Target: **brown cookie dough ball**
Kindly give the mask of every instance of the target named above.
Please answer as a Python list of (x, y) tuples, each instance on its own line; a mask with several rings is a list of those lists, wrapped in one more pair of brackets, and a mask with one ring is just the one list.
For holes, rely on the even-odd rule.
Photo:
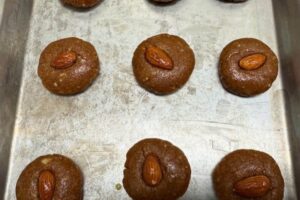
[(56, 94), (63, 95), (69, 95), (76, 94), (82, 92), (88, 88), (96, 78), (99, 74), (100, 68), (99, 60), (95, 49), (93, 45), (80, 39), (73, 37), (59, 40), (51, 43), (45, 48), (41, 54), (39, 62), (38, 70), (38, 74), (41, 79), (44, 86), (50, 91)]
[(81, 171), (77, 165), (70, 159), (64, 156), (55, 154), (53, 155), (47, 155), (39, 157), (28, 165), (22, 172), (17, 182), (16, 189), (16, 194), (17, 200), (29, 200), (48, 199), (57, 200), (61, 199), (72, 200), (83, 200), (83, 176)]
[(94, 6), (98, 4), (101, 0), (62, 0), (62, 1), (64, 4), (72, 6), (78, 8), (89, 8)]
[(194, 68), (195, 63), (195, 59), (194, 54), (192, 50), (189, 46), (184, 40), (177, 36), (165, 34), (159, 34), (161, 35), (154, 36), (142, 42), (137, 48), (134, 53), (132, 62), (133, 66), (133, 71), (137, 81), (143, 87), (149, 91), (159, 95), (169, 94), (176, 91), (180, 88), (186, 83), (190, 76)]
[(159, 3), (167, 3), (174, 2), (177, 0), (151, 0), (152, 2)]
[(213, 172), (213, 182), (215, 191), (219, 200), (245, 200), (249, 199), (270, 200), (282, 200), (284, 192), (284, 181), (279, 168), (274, 159), (269, 155), (263, 152), (252, 150), (238, 150), (229, 154), (222, 159)]
[(248, 97), (256, 95), (264, 92), (270, 88), (273, 82), (276, 78), (278, 73), (278, 60), (276, 56), (272, 50), (265, 44), (257, 39), (249, 38), (243, 38), (234, 41), (228, 44), (223, 50), (220, 57), (219, 72), (219, 76), (222, 84), (225, 89), (234, 94), (240, 96)]
[(224, 2), (238, 3), (248, 1), (246, 0), (220, 0)]
[(189, 184), (191, 173), (189, 162), (183, 152), (177, 147), (171, 144), (170, 142), (158, 139), (144, 139), (133, 146), (127, 153), (127, 159), (125, 164), (123, 184), (125, 189), (131, 198), (135, 200), (175, 200), (185, 193)]

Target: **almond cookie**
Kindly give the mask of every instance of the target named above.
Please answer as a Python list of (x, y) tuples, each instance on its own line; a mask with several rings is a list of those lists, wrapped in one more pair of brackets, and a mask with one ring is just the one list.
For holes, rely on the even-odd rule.
[(89, 8), (94, 6), (98, 4), (101, 0), (62, 0), (62, 1), (64, 4), (72, 6), (78, 8)]
[(76, 94), (82, 92), (88, 88), (96, 78), (99, 75), (100, 67), (98, 56), (96, 51), (92, 44), (77, 38), (72, 37), (59, 40), (51, 43), (45, 48), (41, 54), (39, 62), (38, 70), (38, 74), (41, 79), (43, 84), (47, 89), (53, 93), (61, 95), (71, 95)]
[(234, 94), (239, 96), (248, 97), (260, 94), (264, 92), (270, 88), (273, 82), (276, 78), (278, 73), (278, 60), (276, 56), (272, 50), (265, 44), (257, 39), (249, 38), (243, 38), (234, 41), (228, 44), (223, 50), (220, 57), (219, 72), (219, 76), (222, 84), (225, 89)]
[(77, 165), (70, 159), (61, 155), (55, 154), (53, 155), (47, 155), (39, 157), (28, 165), (22, 172), (17, 182), (16, 187), (16, 194), (17, 200), (58, 200), (62, 199), (71, 200), (83, 200), (83, 176), (81, 171)]
[(279, 168), (274, 159), (266, 153), (254, 150), (249, 150), (242, 149), (233, 152), (225, 156), (216, 167), (213, 173), (213, 183), (216, 194), (219, 200), (245, 200), (249, 199), (270, 200), (282, 200), (284, 193), (284, 181)]
[(167, 3), (174, 2), (177, 0), (151, 0), (152, 2), (159, 3)]
[(246, 0), (220, 0), (224, 2), (238, 3), (248, 1)]
[(184, 40), (177, 36), (166, 34), (159, 34), (161, 35), (154, 36), (142, 42), (137, 48), (134, 53), (133, 59), (132, 61), (134, 74), (138, 83), (147, 90), (156, 94), (163, 95), (172, 93), (176, 91), (184, 85), (188, 80), (190, 76), (193, 71), (195, 64), (195, 57), (193, 51), (189, 46)]
[(183, 152), (177, 147), (171, 144), (170, 142), (158, 139), (145, 139), (135, 144), (128, 152), (125, 166), (123, 184), (125, 189), (131, 198), (135, 200), (175, 200), (182, 196), (186, 191), (189, 184), (191, 173), (189, 162)]

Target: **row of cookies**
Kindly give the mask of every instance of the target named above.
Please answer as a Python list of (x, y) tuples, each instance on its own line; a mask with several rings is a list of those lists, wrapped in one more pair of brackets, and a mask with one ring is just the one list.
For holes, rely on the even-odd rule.
[[(66, 5), (68, 5), (77, 8), (90, 8), (96, 6), (99, 2), (100, 4), (101, 0), (62, 0), (62, 2)], [(152, 2), (160, 4), (163, 4), (175, 2), (178, 0), (149, 0)], [(248, 1), (246, 0), (220, 0), (226, 2), (231, 2), (236, 3)]]
[[(195, 58), (194, 53), (186, 41), (176, 35), (161, 34), (149, 38), (142, 42), (135, 50), (132, 61), (133, 71), (137, 82), (145, 89), (156, 94), (163, 95), (173, 93), (183, 86), (188, 80), (194, 69), (195, 63)], [(77, 38), (66, 38), (51, 43), (42, 51), (39, 62), (38, 74), (42, 80), (43, 85), (50, 91), (56, 94), (63, 95), (70, 95), (82, 92), (94, 81), (99, 74), (100, 70), (100, 62), (96, 50), (92, 44)], [(265, 44), (257, 39), (249, 38), (242, 38), (229, 43), (222, 51), (219, 61), (219, 77), (221, 82), (225, 89), (234, 94), (247, 97), (256, 95), (264, 92), (270, 88), (278, 73), (278, 59), (272, 50)]]
[[(185, 155), (179, 148), (167, 141), (153, 138), (140, 141), (131, 147), (127, 153), (124, 172), (123, 185), (126, 191), (131, 198), (135, 200), (175, 200), (182, 196), (186, 192), (190, 182), (191, 174), (191, 168), (188, 160)], [(282, 200), (284, 195), (284, 180), (277, 164), (271, 156), (263, 152), (252, 150), (241, 149), (230, 153), (223, 158), (215, 168), (212, 174), (212, 179), (216, 195), (221, 200), (246, 199), (257, 199)], [(79, 200), (83, 199), (83, 188), (84, 180), (83, 175), (79, 167), (70, 159), (61, 155), (54, 154), (42, 156), (30, 163), (22, 172), (17, 182), (16, 189), (16, 195), (18, 200), (27, 200), (38, 199), (43, 200), (66, 199)]]

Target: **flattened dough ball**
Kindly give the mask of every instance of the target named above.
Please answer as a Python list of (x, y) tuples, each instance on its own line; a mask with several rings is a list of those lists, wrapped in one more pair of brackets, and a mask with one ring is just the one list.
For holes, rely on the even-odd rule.
[(159, 3), (170, 3), (175, 1), (177, 0), (151, 0), (152, 2)]
[(39, 62), (38, 70), (38, 74), (41, 79), (43, 84), (47, 89), (53, 93), (61, 95), (71, 95), (83, 92), (85, 90), (89, 87), (99, 74), (100, 66), (98, 56), (96, 51), (92, 44), (90, 43), (74, 37), (54, 41), (45, 48), (41, 54)]
[(238, 3), (244, 2), (248, 0), (220, 0), (224, 2)]
[(123, 184), (125, 189), (131, 198), (135, 200), (175, 200), (182, 196), (186, 191), (189, 184), (191, 173), (189, 162), (183, 152), (177, 147), (171, 144), (170, 142), (159, 139), (144, 139), (135, 144), (128, 152), (125, 166)]
[[(254, 150), (242, 149), (230, 153), (223, 158), (213, 171), (213, 183), (216, 194), (219, 200), (245, 200), (249, 199), (270, 200), (282, 200), (284, 193), (284, 181), (280, 170), (274, 159), (269, 155), (263, 152)], [(256, 192), (253, 192), (253, 188)], [(252, 192), (248, 190), (252, 190)]]
[[(51, 155), (47, 155), (39, 157), (28, 165), (26, 167), (22, 172), (17, 182), (16, 189), (16, 194), (17, 200), (37, 200), (41, 199), (42, 194), (50, 196), (49, 199), (56, 200), (64, 199), (67, 200), (83, 200), (83, 176), (81, 171), (79, 167), (70, 159), (64, 156), (56, 154)], [(43, 191), (41, 191), (41, 187), (44, 183), (45, 187)], [(50, 190), (53, 192), (49, 192), (49, 188), (53, 188)]]
[(97, 5), (101, 0), (62, 0), (63, 3), (67, 5), (69, 5), (73, 7), (80, 8), (90, 8)]
[(193, 51), (185, 41), (181, 38), (177, 36), (166, 34), (161, 34), (149, 38), (142, 42), (137, 48), (134, 53), (132, 62), (133, 66), (133, 71), (137, 81), (141, 86), (147, 90), (156, 94), (163, 95), (169, 94), (175, 92), (185, 84), (188, 80), (190, 76), (193, 71), (195, 64), (195, 57)]
[(278, 73), (278, 61), (277, 57), (271, 49), (267, 45), (260, 41), (256, 39), (250, 38), (244, 38), (235, 40), (228, 44), (223, 50), (220, 57), (219, 72), (220, 81), (225, 89), (230, 92), (236, 95), (246, 97), (254, 96), (263, 93), (271, 87), (273, 82), (276, 78)]

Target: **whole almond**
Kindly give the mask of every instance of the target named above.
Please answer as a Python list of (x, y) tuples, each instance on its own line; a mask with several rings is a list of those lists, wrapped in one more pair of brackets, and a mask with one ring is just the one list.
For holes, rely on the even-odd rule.
[(159, 184), (162, 178), (162, 172), (159, 160), (156, 155), (150, 154), (146, 157), (143, 167), (143, 180), (150, 186), (155, 186)]
[(243, 179), (242, 180), (235, 183), (234, 186), (233, 191), (239, 195), (243, 197), (251, 198), (255, 198), (264, 196), (271, 188), (271, 183), (268, 177), (267, 177), (263, 175), (257, 175), (259, 176), (254, 176)]
[(60, 54), (52, 61), (51, 66), (54, 68), (59, 69), (63, 69), (67, 68), (71, 66), (75, 63), (77, 58), (77, 54), (76, 53), (72, 51), (67, 51), (69, 52), (64, 52)]
[(41, 172), (39, 177), (38, 184), (39, 200), (52, 200), (55, 188), (55, 178), (52, 172), (48, 170), (45, 170)]
[(258, 53), (257, 54), (253, 54), (245, 57), (240, 60), (239, 62), (239, 66), (244, 69), (247, 70), (254, 70), (260, 67), (264, 64), (266, 60), (266, 56), (262, 54)]
[(162, 49), (153, 45), (148, 45), (146, 49), (145, 56), (147, 61), (152, 65), (163, 69), (167, 69), (169, 70), (173, 69), (173, 62), (169, 55)]

